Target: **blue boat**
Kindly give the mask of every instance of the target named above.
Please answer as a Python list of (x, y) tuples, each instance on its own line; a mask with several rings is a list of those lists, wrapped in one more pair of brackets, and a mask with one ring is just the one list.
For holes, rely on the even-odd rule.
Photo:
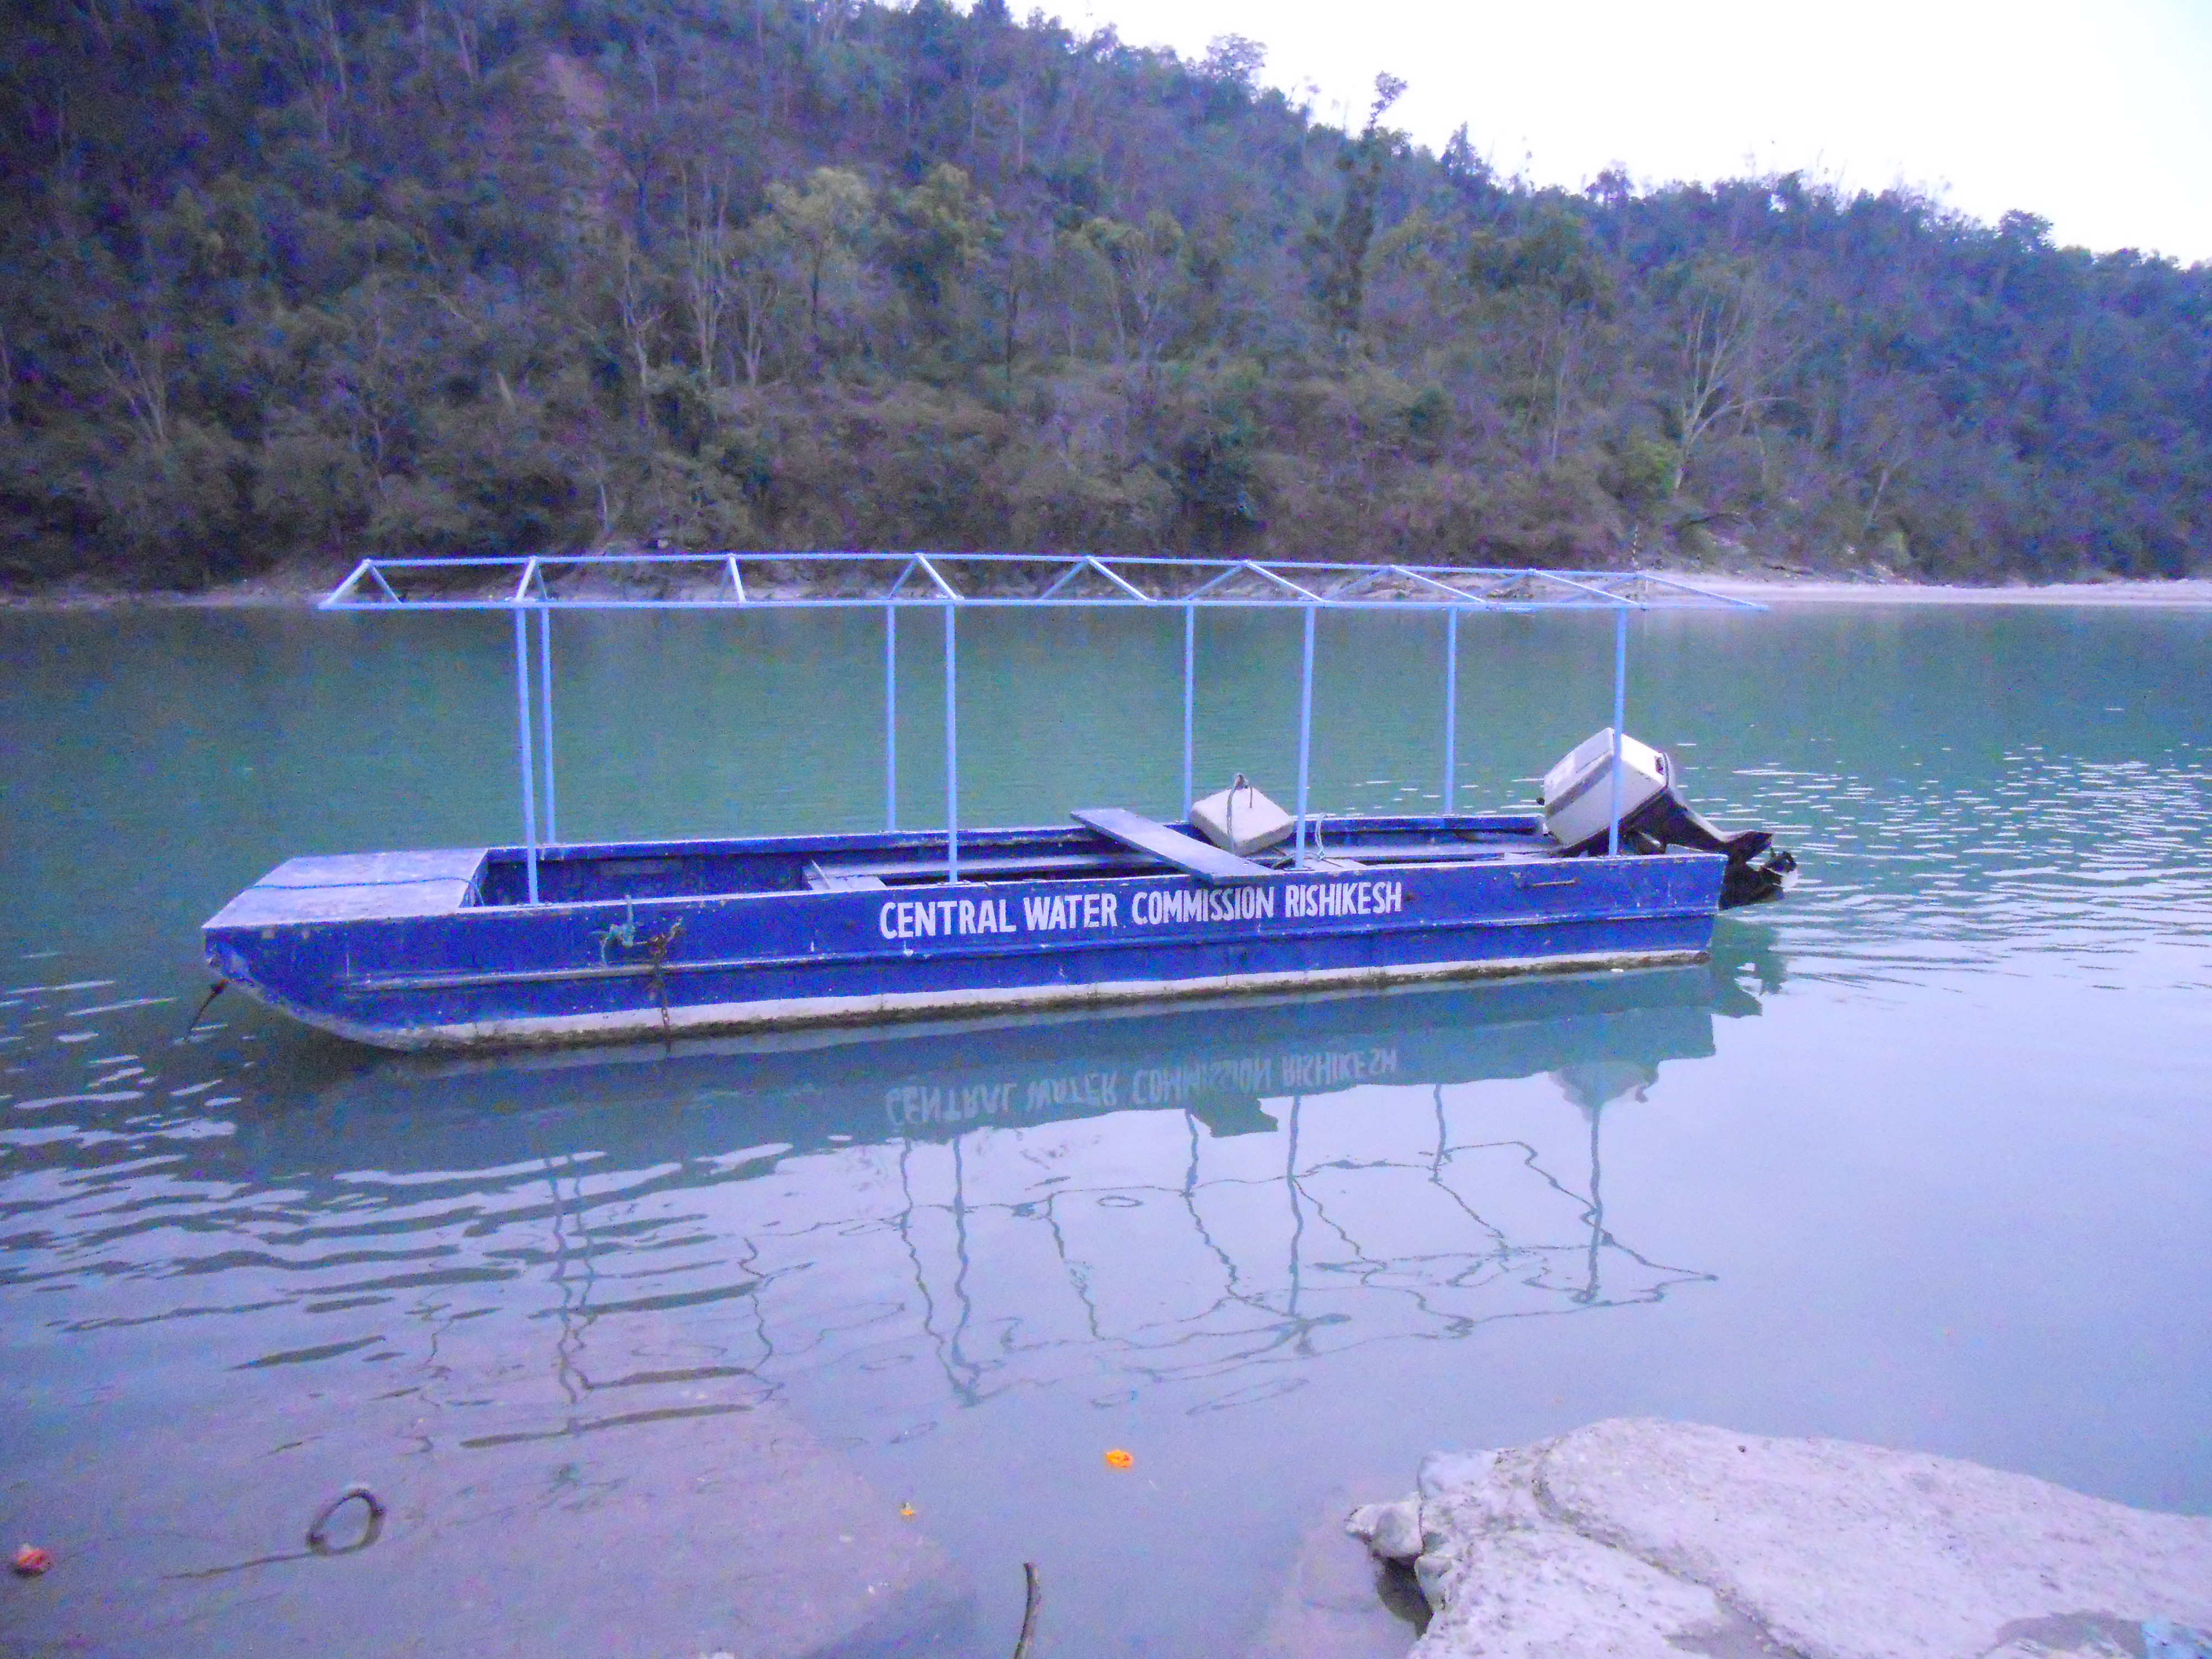
[[(1627, 617), (1650, 608), (1757, 608), (1654, 574), (1092, 557), (734, 554), (364, 561), (324, 603), (325, 610), (503, 610), (513, 616), (524, 837), (520, 845), (294, 858), (266, 874), (204, 924), (205, 958), (224, 982), (311, 1026), (388, 1049), (464, 1048), (619, 1041), (1520, 975), (1662, 966), (1703, 960), (1720, 908), (1774, 895), (1791, 864), (1759, 834), (1724, 838), (1632, 764), (1646, 750), (1622, 735)], [(852, 607), (880, 606), (885, 619), (886, 781), (896, 779), (896, 641), (901, 612), (939, 612), (945, 663), (945, 819), (943, 828), (737, 839), (562, 844), (556, 833), (550, 742), (550, 614), (567, 610)], [(1441, 611), (1453, 667), (1462, 614), (1564, 609), (1609, 611), (1616, 618), (1613, 726), (1583, 749), (1571, 810), (1588, 817), (1594, 786), (1610, 800), (1607, 830), (1563, 845), (1542, 813), (1329, 817), (1309, 813), (1314, 624), (1321, 609)], [(1065, 825), (966, 830), (958, 824), (957, 629), (962, 610), (1006, 605), (1181, 608), (1184, 622), (1184, 818), (1158, 821), (1119, 807), (1077, 808)], [(1236, 850), (1193, 805), (1191, 749), (1195, 615), (1201, 607), (1256, 605), (1304, 612), (1297, 802), (1279, 845)], [(1455, 672), (1447, 672), (1444, 800), (1450, 801)]]

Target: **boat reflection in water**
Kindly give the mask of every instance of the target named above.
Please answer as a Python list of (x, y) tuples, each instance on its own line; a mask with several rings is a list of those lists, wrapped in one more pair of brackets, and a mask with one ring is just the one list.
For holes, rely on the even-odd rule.
[(1651, 1258), (1604, 1223), (1599, 1137), (1607, 1107), (1645, 1093), (1667, 1062), (1711, 1054), (1714, 1015), (1757, 1012), (1725, 958), (1711, 968), (1001, 1027), (839, 1043), (554, 1054), (501, 1065), (387, 1063), (326, 1091), (316, 1107), (260, 1123), (345, 1187), (350, 1223), (380, 1183), (397, 1215), (449, 1180), (469, 1188), (468, 1232), (483, 1264), (551, 1263), (553, 1306), (508, 1282), (496, 1311), (558, 1318), (564, 1392), (572, 1404), (592, 1388), (583, 1356), (635, 1353), (621, 1328), (635, 1315), (679, 1326), (695, 1357), (775, 1391), (834, 1374), (842, 1408), (880, 1431), (1018, 1386), (1106, 1383), (1110, 1399), (1155, 1382), (1237, 1378), (1215, 1403), (1236, 1404), (1297, 1384), (1289, 1370), (1306, 1357), (1397, 1339), (1463, 1337), (1488, 1322), (1656, 1301), (1709, 1274)]

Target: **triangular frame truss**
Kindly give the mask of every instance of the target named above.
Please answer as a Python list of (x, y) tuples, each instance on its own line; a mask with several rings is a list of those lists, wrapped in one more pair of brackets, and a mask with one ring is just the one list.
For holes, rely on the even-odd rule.
[(366, 558), (320, 603), (323, 610), (739, 610), (901, 605), (1003, 607), (1237, 607), (1489, 611), (1692, 610), (1760, 611), (1759, 604), (1659, 573), (1155, 556), (913, 551), (878, 553), (716, 552)]

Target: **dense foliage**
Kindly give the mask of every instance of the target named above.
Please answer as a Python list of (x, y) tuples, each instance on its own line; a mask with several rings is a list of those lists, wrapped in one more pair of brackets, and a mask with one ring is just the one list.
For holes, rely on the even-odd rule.
[(1578, 196), (1497, 177), (1460, 137), (1436, 156), (1389, 129), (1387, 76), (1363, 131), (1339, 132), (1258, 82), (1259, 48), (1229, 37), (1197, 64), (1008, 13), (1002, 0), (890, 8), (855, 0), (19, 0), (0, 88), (0, 579), (198, 585), (344, 548), (454, 552), (603, 545), (1235, 550), (1490, 562), (1767, 560), (1944, 575), (2175, 574), (2212, 568), (2212, 270), (2059, 247), (2024, 213), (1989, 228), (1902, 191), (1846, 196), (1792, 175), (1638, 191), (1613, 175)]

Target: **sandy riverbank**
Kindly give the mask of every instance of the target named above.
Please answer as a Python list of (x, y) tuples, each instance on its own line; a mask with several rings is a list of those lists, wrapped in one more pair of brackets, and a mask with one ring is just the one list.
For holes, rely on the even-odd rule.
[(168, 608), (227, 609), (243, 608), (310, 608), (337, 585), (353, 568), (350, 562), (341, 566), (287, 568), (242, 581), (191, 591), (123, 589), (74, 580), (30, 592), (0, 592), (0, 611), (69, 611)]
[(1814, 576), (1753, 576), (1687, 572), (1663, 572), (1712, 591), (1769, 604), (2069, 605), (2112, 607), (2212, 608), (2212, 580), (2126, 580), (1985, 586), (1896, 581), (1855, 581)]

